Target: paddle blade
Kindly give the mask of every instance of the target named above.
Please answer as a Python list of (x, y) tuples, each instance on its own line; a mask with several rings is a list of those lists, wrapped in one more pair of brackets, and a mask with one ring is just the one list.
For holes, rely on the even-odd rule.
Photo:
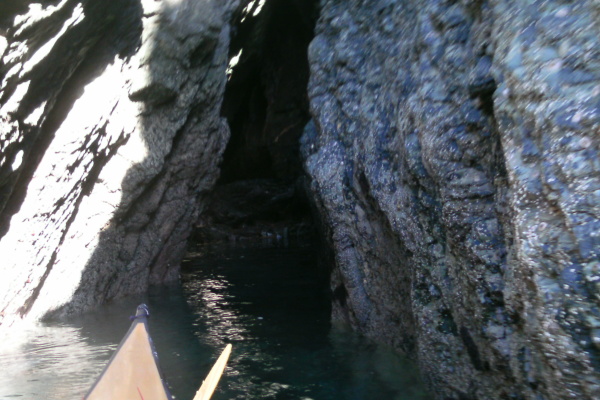
[(209, 373), (193, 400), (209, 400), (213, 393), (224, 370), (232, 349), (231, 344), (228, 344), (221, 354)]

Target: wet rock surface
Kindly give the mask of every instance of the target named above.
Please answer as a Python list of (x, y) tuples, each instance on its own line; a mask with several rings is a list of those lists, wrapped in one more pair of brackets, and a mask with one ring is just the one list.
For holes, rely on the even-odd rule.
[(0, 323), (4, 329), (20, 319), (36, 319), (51, 312), (62, 315), (85, 310), (114, 297), (145, 290), (149, 284), (176, 279), (188, 236), (205, 195), (218, 178), (218, 164), (229, 135), (229, 128), (220, 115), (228, 56), (230, 23), (238, 1), (158, 2), (150, 0), (88, 1), (63, 0), (38, 3), (24, 2), (9, 8), (13, 18), (6, 31), (0, 73), (3, 82), (0, 91), (2, 134), (0, 141), (0, 217), (2, 229), (0, 253), (6, 256), (0, 268)]
[(222, 243), (249, 245), (259, 244), (287, 246), (291, 243), (310, 243), (315, 240), (315, 232), (306, 192), (305, 182), (299, 180), (294, 184), (266, 179), (258, 180), (242, 180), (217, 186), (207, 199), (207, 205), (197, 223), (193, 232), (192, 240), (200, 246)]
[(461, 1), (323, 1), (315, 38), (308, 49), (311, 72), (309, 91), (312, 119), (302, 138), (302, 153), (323, 222), (325, 236), (334, 249), (336, 266), (332, 275), (335, 318), (346, 320), (365, 334), (382, 339), (416, 357), (439, 399), (534, 399), (599, 398), (600, 376), (598, 337), (598, 226), (597, 171), (600, 119), (599, 9), (595, 2)]

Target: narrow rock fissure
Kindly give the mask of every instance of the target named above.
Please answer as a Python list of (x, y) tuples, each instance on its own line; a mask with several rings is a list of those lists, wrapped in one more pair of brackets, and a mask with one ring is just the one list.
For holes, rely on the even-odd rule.
[(314, 230), (306, 188), (306, 183), (299, 152), (299, 139), (309, 118), (307, 88), (309, 72), (307, 49), (312, 37), (317, 14), (317, 1), (288, 1), (266, 2), (262, 8), (249, 7), (238, 15), (232, 36), (227, 86), (221, 113), (227, 120), (231, 130), (231, 136), (224, 154), (220, 177), (209, 204), (198, 225), (195, 239), (201, 243), (250, 241), (287, 243), (291, 240), (309, 240)]

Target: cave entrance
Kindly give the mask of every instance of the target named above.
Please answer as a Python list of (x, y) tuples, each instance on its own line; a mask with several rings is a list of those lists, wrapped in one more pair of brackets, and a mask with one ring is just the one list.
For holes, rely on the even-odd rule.
[(269, 241), (287, 243), (291, 240), (310, 240), (314, 231), (299, 150), (299, 140), (304, 127), (310, 118), (307, 91), (309, 72), (307, 53), (308, 46), (313, 37), (314, 26), (318, 15), (317, 1), (295, 0), (251, 0), (237, 17), (232, 32), (228, 78), (221, 114), (228, 120), (231, 134), (221, 167), (221, 175), (207, 208), (199, 221), (195, 236), (196, 243)]

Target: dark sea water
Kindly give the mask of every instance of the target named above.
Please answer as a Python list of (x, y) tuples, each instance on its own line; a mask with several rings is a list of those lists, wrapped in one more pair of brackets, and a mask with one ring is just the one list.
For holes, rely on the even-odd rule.
[(423, 390), (414, 364), (400, 357), (388, 348), (373, 343), (342, 327), (331, 326), (329, 320), (328, 297), (309, 247), (288, 249), (220, 249), (209, 255), (192, 254), (184, 264), (182, 285), (152, 289), (148, 295), (127, 298), (109, 304), (94, 312), (67, 323), (47, 323), (22, 332), (17, 339), (0, 342), (0, 399), (80, 399), (94, 381), (129, 327), (129, 317), (139, 303), (145, 302), (151, 310), (150, 330), (160, 358), (161, 367), (176, 399), (191, 399), (223, 347), (228, 343), (234, 344), (230, 361), (213, 399), (344, 400), (423, 400), (432, 398)]

